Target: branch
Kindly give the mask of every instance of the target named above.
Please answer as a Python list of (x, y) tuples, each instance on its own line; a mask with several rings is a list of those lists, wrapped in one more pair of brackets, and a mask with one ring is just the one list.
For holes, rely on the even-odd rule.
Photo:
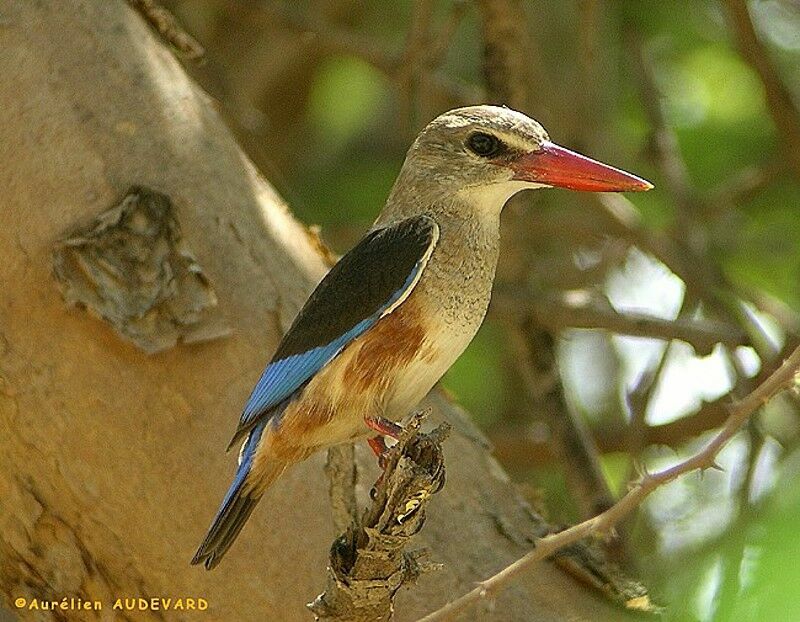
[(420, 574), (438, 566), (422, 560), (425, 551), (406, 552), (404, 548), (412, 536), (419, 532), (425, 522), (425, 510), (431, 496), (443, 488), (445, 475), (441, 444), (449, 434), (449, 425), (445, 423), (426, 435), (419, 432), (425, 413), (416, 413), (405, 427), (400, 439), (385, 455), (386, 463), (383, 473), (373, 489), (373, 500), (360, 521), (354, 520), (344, 534), (335, 540), (331, 547), (326, 590), (308, 605), (318, 620), (357, 622), (389, 621), (393, 614), (393, 599), (396, 592), (404, 585), (414, 582)]
[(443, 63), (448, 50), (453, 41), (456, 32), (467, 12), (468, 4), (465, 0), (456, 0), (450, 7), (448, 13), (428, 51), (429, 62), (431, 66), (438, 67)]
[(638, 482), (632, 483), (629, 492), (613, 506), (601, 514), (558, 533), (546, 536), (537, 541), (536, 548), (495, 575), (482, 582), (473, 590), (442, 608), (422, 618), (420, 622), (430, 622), (448, 620), (480, 601), (492, 596), (505, 587), (516, 577), (530, 568), (536, 563), (549, 557), (565, 547), (593, 534), (606, 532), (641, 504), (647, 496), (660, 487), (691, 471), (719, 468), (715, 461), (720, 451), (748, 420), (753, 413), (766, 403), (778, 392), (789, 387), (796, 382), (795, 376), (800, 368), (800, 346), (786, 359), (782, 365), (750, 394), (730, 407), (730, 416), (722, 428), (700, 452), (673, 466), (653, 474), (645, 473)]
[[(698, 411), (668, 423), (644, 427), (642, 441), (643, 445), (664, 445), (677, 449), (684, 442), (723, 425), (729, 414), (727, 405), (734, 399), (733, 391), (713, 400), (705, 403)], [(494, 449), (494, 453), (500, 462), (508, 468), (527, 468), (533, 465), (552, 463), (555, 457), (545, 441), (531, 433), (530, 428), (523, 426), (504, 426), (490, 431), (490, 436)], [(602, 453), (627, 450), (627, 424), (606, 423), (592, 430), (595, 441)], [(792, 338), (785, 345), (781, 352), (775, 358), (763, 362), (761, 372), (751, 380), (753, 386), (762, 383), (775, 372), (781, 360), (800, 345), (797, 338)]]
[(659, 91), (652, 68), (643, 45), (641, 35), (629, 26), (626, 30), (626, 45), (637, 75), (640, 97), (645, 113), (652, 128), (656, 162), (666, 181), (666, 185), (677, 208), (678, 215), (682, 220), (681, 224), (685, 227), (691, 223), (684, 221), (697, 211), (697, 194), (691, 182), (687, 168), (682, 156), (676, 135), (667, 121), (662, 105), (663, 96)]
[(413, 135), (417, 124), (414, 113), (414, 100), (426, 101), (424, 81), (420, 79), (426, 67), (431, 40), (431, 24), (434, 5), (432, 0), (419, 0), (413, 4), (409, 29), (406, 38), (406, 45), (399, 62), (395, 77), (399, 87), (398, 92), (399, 97), (400, 117), (406, 120), (408, 133)]
[(535, 52), (521, 0), (478, 0), (477, 6), (481, 19), (483, 46), (483, 74), (488, 87), (490, 97), (497, 103), (509, 105), (515, 109), (525, 111), (530, 103), (529, 93), (535, 72), (532, 67), (539, 57)]
[[(339, 27), (324, 20), (307, 14), (301, 15), (292, 10), (288, 4), (278, 3), (259, 3), (259, 10), (266, 16), (287, 29), (305, 38), (319, 49), (328, 54), (346, 54), (360, 59), (379, 71), (400, 88), (405, 84), (409, 69), (406, 63), (409, 50), (413, 53), (420, 51), (417, 38), (410, 42), (411, 48), (407, 46), (404, 51), (397, 53), (375, 43), (374, 39)], [(448, 20), (444, 25), (447, 30), (437, 33), (433, 36), (420, 38), (430, 49), (425, 55), (423, 66), (416, 68), (427, 72), (426, 76), (434, 87), (457, 105), (465, 105), (483, 100), (482, 90), (471, 84), (455, 80), (439, 71), (434, 71), (443, 58), (441, 47), (444, 37), (452, 37), (451, 29), (457, 27)], [(437, 39), (439, 43), (436, 47), (431, 46), (432, 39)], [(460, 13), (456, 12), (456, 18), (460, 18)]]
[(742, 313), (740, 300), (731, 294), (735, 289), (719, 268), (711, 264), (705, 256), (697, 253), (679, 240), (673, 239), (657, 232), (649, 231), (642, 225), (639, 211), (629, 199), (618, 194), (600, 193), (589, 198), (602, 208), (601, 212), (606, 218), (606, 226), (609, 234), (628, 240), (663, 263), (684, 282), (689, 296), (702, 301), (711, 310), (726, 320), (739, 324), (748, 334), (751, 343), (763, 361), (776, 356), (776, 349), (770, 337), (765, 332), (762, 326), (751, 317)]
[(564, 397), (563, 387), (555, 358), (554, 337), (548, 332), (527, 322), (509, 332), (516, 349), (517, 370), (529, 399), (539, 414), (549, 425), (555, 452), (560, 456), (573, 496), (581, 511), (581, 517), (590, 516), (610, 506), (614, 500), (601, 468), (598, 453), (593, 439), (581, 416), (568, 406)]
[[(708, 244), (699, 214), (706, 213), (706, 223), (713, 203), (703, 200), (691, 180), (674, 132), (668, 123), (661, 102), (662, 98), (640, 34), (632, 24), (626, 24), (626, 44), (637, 74), (641, 101), (653, 131), (656, 162), (666, 181), (666, 186), (676, 207), (677, 229), (670, 237), (661, 237), (641, 231), (637, 223), (632, 227), (630, 221), (612, 223), (627, 225), (628, 234), (634, 234), (638, 247), (651, 252), (673, 270), (685, 283), (689, 294), (698, 300), (703, 300), (707, 307), (724, 319), (738, 323), (750, 334), (753, 347), (763, 359), (772, 357), (776, 352), (760, 325), (741, 312), (739, 300), (729, 295), (734, 289), (720, 269), (707, 260)], [(624, 206), (624, 198), (599, 199), (610, 215)], [(746, 8), (742, 0), (745, 20), (752, 30)], [(763, 54), (761, 58), (769, 69), (773, 69)], [(763, 51), (753, 33), (754, 45)], [(767, 92), (771, 88), (762, 74)], [(751, 186), (764, 181), (755, 180), (750, 182)], [(774, 74), (776, 85), (782, 87)]]
[(373, 38), (340, 28), (329, 22), (306, 13), (302, 15), (298, 14), (287, 4), (261, 2), (257, 7), (267, 17), (286, 29), (295, 32), (328, 53), (333, 54), (346, 54), (360, 59), (386, 75), (394, 76), (399, 66), (399, 58), (380, 45), (375, 43)]
[[(669, 341), (664, 348), (655, 367), (647, 373), (643, 374), (636, 386), (627, 395), (628, 406), (631, 414), (626, 436), (626, 449), (631, 459), (631, 468), (634, 468), (647, 444), (646, 435), (648, 427), (647, 420), (647, 413), (669, 362), (670, 357), (675, 341)], [(628, 471), (628, 477), (632, 477), (635, 473)]]
[(570, 328), (604, 329), (617, 334), (667, 340), (680, 340), (692, 345), (700, 356), (710, 354), (716, 344), (723, 343), (734, 347), (749, 344), (748, 336), (739, 327), (724, 322), (681, 318), (669, 320), (645, 314), (631, 312), (619, 313), (610, 306), (601, 306), (597, 303), (573, 302), (560, 297), (547, 296), (541, 297), (523, 296), (516, 293), (500, 291), (496, 294), (492, 302), (493, 310), (512, 317), (530, 313), (540, 325), (555, 331)]
[(752, 23), (745, 0), (727, 0), (728, 13), (738, 48), (747, 63), (756, 71), (764, 85), (768, 109), (778, 131), (779, 137), (783, 143), (785, 157), (791, 162), (796, 174), (800, 175), (800, 116), (789, 92), (783, 84), (769, 57), (768, 52), (759, 40)]
[(710, 191), (707, 196), (704, 212), (708, 221), (716, 220), (721, 212), (751, 199), (759, 192), (777, 180), (787, 170), (787, 165), (780, 156), (762, 165), (758, 166), (749, 166), (734, 173)]

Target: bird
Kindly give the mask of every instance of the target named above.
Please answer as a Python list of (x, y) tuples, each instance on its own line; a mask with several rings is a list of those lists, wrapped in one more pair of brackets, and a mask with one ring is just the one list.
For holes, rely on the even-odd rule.
[(504, 106), (480, 105), (453, 109), (433, 119), (412, 143), (382, 211), (364, 237), (332, 267), (303, 305), (250, 394), (228, 449), (242, 442), (234, 478), (192, 562), (213, 569), (230, 548), (265, 490), (291, 465), (333, 445), (365, 438), (377, 456), (386, 450), (385, 437), (398, 437), (402, 420), (418, 404), (467, 347), (483, 321), (488, 308), (500, 249), (500, 214), (509, 198), (522, 190), (552, 187), (599, 192), (647, 191), (653, 187), (650, 182), (555, 144), (538, 121)]

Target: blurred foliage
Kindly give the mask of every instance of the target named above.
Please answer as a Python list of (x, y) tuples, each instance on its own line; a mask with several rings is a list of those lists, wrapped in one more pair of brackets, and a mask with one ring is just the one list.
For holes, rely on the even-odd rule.
[[(625, 0), (620, 1), (525, 2), (537, 56), (531, 60), (537, 116), (555, 140), (645, 176), (656, 183), (656, 191), (632, 198), (645, 229), (687, 244), (730, 281), (733, 292), (760, 308), (775, 340), (795, 338), (800, 299), (800, 179), (787, 165), (760, 78), (739, 52), (723, 0)], [(364, 3), (353, 0), (300, 1), (170, 0), (164, 3), (208, 49), (206, 63), (189, 69), (211, 94), (250, 155), (303, 221), (321, 225), (324, 238), (340, 253), (354, 243), (379, 211), (414, 135), (429, 119), (451, 106), (482, 101), (482, 44), (479, 13), (473, 3)], [(625, 529), (641, 574), (668, 606), (667, 620), (800, 620), (799, 546), (800, 502), (797, 400), (782, 397), (721, 456), (726, 472), (689, 476), (659, 491)], [(687, 289), (671, 269), (625, 240), (610, 243), (596, 208), (564, 191), (547, 191), (510, 205), (506, 213), (500, 284), (528, 284), (547, 292), (582, 292), (623, 312), (643, 311), (669, 320), (677, 316)], [(668, 356), (647, 406), (647, 424), (655, 425), (691, 414), (704, 402), (727, 392), (736, 380), (731, 361), (755, 373), (760, 363), (752, 349), (740, 348), (731, 360), (721, 347), (701, 358), (685, 343), (666, 351), (662, 340), (616, 336), (600, 331), (567, 331), (558, 348), (568, 401), (597, 432), (633, 417), (629, 393)], [(523, 395), (503, 317), (492, 312), (479, 336), (443, 381), (494, 439), (513, 424), (512, 435), (542, 428)], [(753, 0), (749, 6), (756, 30), (787, 89), (800, 102), (800, 4), (791, 0)], [(691, 214), (683, 213), (657, 155), (641, 77), (633, 55), (640, 51), (651, 74), (664, 122), (674, 137), (695, 198)], [(601, 450), (601, 464), (611, 490), (620, 494), (639, 461), (654, 469), (695, 451), (707, 436), (701, 430), (672, 449), (653, 445), (632, 456), (622, 443)], [(552, 519), (567, 522), (580, 518), (560, 463), (507, 464), (517, 479), (539, 487)], [(426, 20), (436, 25), (422, 45), (442, 48), (440, 57), (420, 69), (405, 52), (422, 6), (433, 6)], [(458, 11), (461, 15), (447, 41), (442, 30)], [(702, 303), (692, 317), (714, 316), (714, 311)]]

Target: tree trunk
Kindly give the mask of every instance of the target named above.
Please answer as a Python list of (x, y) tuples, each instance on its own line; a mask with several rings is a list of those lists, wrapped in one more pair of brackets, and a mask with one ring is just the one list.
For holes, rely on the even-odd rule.
[[(111, 612), (114, 598), (190, 597), (207, 599), (209, 609), (198, 620), (310, 620), (306, 606), (324, 587), (326, 560), (333, 533), (322, 453), (289, 470), (267, 494), (220, 568), (210, 573), (188, 563), (229, 483), (236, 457), (223, 452), (246, 396), (285, 329), (326, 266), (321, 248), (244, 156), (214, 110), (213, 102), (188, 80), (181, 67), (138, 16), (122, 1), (5, 0), (0, 6), (0, 181), (3, 192), (0, 220), (0, 592), (13, 620), (16, 598), (101, 600), (103, 612), (40, 612), (41, 619), (184, 619), (179, 612)], [(53, 252), (67, 236), (91, 228), (96, 217), (118, 203), (133, 184), (154, 189), (172, 200), (180, 258), (193, 257), (203, 274), (186, 273), (208, 290), (193, 324), (214, 330), (187, 330), (173, 317), (154, 331), (174, 330), (151, 355), (96, 316), (68, 305), (53, 272)], [(489, 452), (481, 434), (444, 397), (433, 393), (434, 419), (448, 418), (456, 431), (446, 443), (447, 486), (430, 504), (429, 519), (418, 540), (444, 568), (421, 577), (418, 587), (401, 592), (396, 603), (398, 620), (413, 620), (465, 591), (528, 550), (545, 525), (520, 500)], [(621, 612), (573, 582), (548, 562), (497, 599), (494, 620), (616, 620)], [(358, 446), (361, 499), (379, 473), (367, 450)], [(75, 264), (72, 277), (80, 278), (86, 266)], [(37, 619), (27, 611), (16, 614), (22, 619)]]

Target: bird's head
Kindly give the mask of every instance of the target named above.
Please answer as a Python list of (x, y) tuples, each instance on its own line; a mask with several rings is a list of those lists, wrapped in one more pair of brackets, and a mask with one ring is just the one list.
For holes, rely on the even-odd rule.
[(422, 131), (408, 152), (404, 172), (412, 175), (416, 182), (426, 179), (438, 188), (437, 194), (458, 195), (472, 203), (490, 204), (499, 210), (509, 197), (523, 189), (546, 187), (559, 187), (573, 190), (603, 192), (646, 191), (654, 186), (645, 180), (552, 143), (547, 133), (539, 123), (523, 114), (505, 107), (482, 105), (454, 109), (437, 117)]

